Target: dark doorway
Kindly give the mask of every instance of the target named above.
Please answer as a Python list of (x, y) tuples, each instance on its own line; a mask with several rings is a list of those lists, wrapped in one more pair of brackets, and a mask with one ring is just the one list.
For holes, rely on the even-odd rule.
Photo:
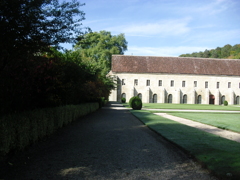
[(153, 103), (157, 103), (157, 94), (154, 94), (153, 97)]
[(168, 103), (172, 103), (172, 94), (169, 94), (168, 97)]
[(215, 104), (215, 96), (214, 95), (210, 95), (209, 98), (209, 104)]
[(187, 96), (186, 93), (183, 97), (183, 104), (187, 104)]

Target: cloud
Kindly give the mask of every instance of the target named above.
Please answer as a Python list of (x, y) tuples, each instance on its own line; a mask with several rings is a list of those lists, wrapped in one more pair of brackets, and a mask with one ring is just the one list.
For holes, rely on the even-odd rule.
[(190, 6), (192, 7), (187, 7), (179, 8), (179, 7), (175, 10), (180, 10), (180, 12), (186, 12), (188, 13), (202, 15), (207, 16), (212, 15), (216, 15), (234, 7), (236, 3), (234, 1), (230, 0), (215, 0), (213, 1), (200, 1), (196, 4)]
[(187, 46), (169, 47), (144, 47), (134, 46), (130, 46), (129, 48), (128, 46), (128, 51), (124, 54), (127, 55), (132, 55), (149, 56), (178, 56), (182, 54), (191, 53), (196, 52), (203, 51), (206, 49), (212, 49), (214, 48), (206, 47), (197, 47)]
[(107, 28), (108, 30), (116, 32), (120, 32), (124, 33), (129, 36), (152, 36), (156, 35), (165, 37), (166, 36), (175, 36), (185, 34), (189, 32), (191, 30), (188, 24), (191, 19), (192, 18), (185, 18), (183, 19), (176, 19), (164, 20), (152, 23), (143, 23), (145, 22), (130, 24), (130, 25), (127, 23), (121, 26)]

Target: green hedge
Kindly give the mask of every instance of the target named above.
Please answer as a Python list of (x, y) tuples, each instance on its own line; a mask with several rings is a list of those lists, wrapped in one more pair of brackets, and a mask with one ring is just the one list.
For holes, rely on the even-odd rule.
[(0, 155), (6, 155), (9, 151), (14, 150), (20, 150), (46, 136), (50, 135), (58, 129), (66, 125), (80, 117), (88, 114), (95, 111), (99, 108), (99, 103), (84, 103), (86, 104), (74, 105), (69, 105), (61, 107), (50, 108), (40, 109), (32, 111), (25, 112), (17, 114), (12, 114), (4, 116), (0, 118)]

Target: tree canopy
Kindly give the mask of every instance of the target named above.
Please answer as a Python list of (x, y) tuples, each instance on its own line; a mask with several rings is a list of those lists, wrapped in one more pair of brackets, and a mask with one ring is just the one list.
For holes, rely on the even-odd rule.
[(18, 57), (24, 54), (24, 56), (42, 51), (48, 50), (49, 46), (54, 46), (58, 47), (59, 43), (70, 42), (75, 42), (76, 38), (77, 37), (83, 34), (82, 24), (80, 22), (85, 19), (84, 12), (78, 9), (85, 4), (80, 4), (77, 0), (73, 0), (70, 2), (64, 2), (60, 4), (58, 0), (1, 0), (0, 5), (0, 23), (1, 31), (0, 46), (0, 50), (1, 56), (5, 59), (10, 56), (14, 55)]
[[(85, 13), (78, 8), (84, 5), (74, 0), (67, 2), (59, 3), (58, 0), (0, 0), (0, 28), (1, 26), (0, 51), (1, 55), (0, 62), (0, 116), (5, 114), (12, 113), (40, 108), (60, 106), (71, 104), (77, 104), (87, 102), (98, 101), (103, 98), (107, 99), (111, 91), (114, 87), (114, 83), (110, 78), (106, 77), (106, 73), (111, 69), (111, 54), (123, 54), (127, 47), (127, 43), (123, 34), (113, 36), (110, 32), (104, 31), (98, 32), (91, 32), (89, 28), (83, 29), (81, 22), (84, 18)], [(59, 51), (59, 44), (64, 42), (75, 43), (75, 50), (67, 51)]]
[(97, 66), (102, 68), (104, 74), (108, 73), (111, 68), (111, 58), (112, 54), (124, 54), (124, 51), (128, 50), (127, 49), (127, 42), (125, 38), (124, 34), (115, 35), (111, 35), (111, 33), (107, 31), (102, 31), (98, 32), (91, 32), (79, 37), (79, 41), (77, 43), (74, 47), (75, 51), (80, 52), (81, 56)]
[(209, 58), (217, 58), (234, 59), (240, 59), (240, 44), (235, 44), (237, 45), (232, 46), (228, 44), (223, 47), (218, 47), (215, 49), (208, 50), (206, 49), (203, 53), (202, 51), (198, 52), (194, 52), (190, 54), (183, 54), (179, 56), (181, 57), (192, 57)]

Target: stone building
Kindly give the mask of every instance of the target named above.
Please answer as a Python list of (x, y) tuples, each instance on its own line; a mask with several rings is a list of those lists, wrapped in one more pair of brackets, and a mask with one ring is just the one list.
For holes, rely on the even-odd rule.
[(239, 104), (240, 98), (240, 60), (226, 59), (195, 58), (179, 57), (164, 57), (142, 56), (112, 55), (112, 68), (109, 74), (111, 76), (118, 82), (117, 88), (113, 90), (109, 98), (110, 101), (121, 101), (121, 97), (125, 97), (128, 102), (131, 97), (138, 96), (141, 98), (143, 103), (175, 103), (198, 104), (212, 104), (219, 105), (223, 104), (224, 100), (227, 100), (229, 104)]

